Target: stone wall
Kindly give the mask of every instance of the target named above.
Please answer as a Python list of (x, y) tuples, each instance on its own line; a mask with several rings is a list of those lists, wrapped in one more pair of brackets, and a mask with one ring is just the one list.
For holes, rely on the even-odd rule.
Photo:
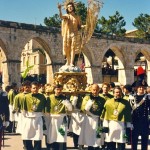
[[(54, 73), (58, 71), (61, 66), (65, 63), (64, 57), (62, 53), (62, 41), (61, 32), (59, 28), (40, 26), (21, 23), (4, 21), (0, 20), (0, 45), (7, 59), (3, 63), (3, 81), (6, 85), (12, 82), (20, 82), (20, 71), (21, 53), (25, 45), (29, 40), (33, 39), (37, 41), (44, 49), (46, 53), (47, 61), (47, 82), (52, 82), (52, 78)], [(88, 82), (91, 83), (95, 82), (100, 84), (103, 80), (102, 73), (102, 61), (104, 56), (106, 52), (110, 49), (114, 52), (119, 59), (119, 67), (118, 80), (121, 84), (132, 83), (134, 80), (134, 62), (136, 57), (138, 53), (142, 52), (142, 54), (146, 57), (148, 66), (148, 70), (147, 74), (150, 74), (150, 41), (145, 41), (141, 39), (122, 37), (94, 34), (90, 41), (85, 45), (82, 52), (84, 56), (85, 62), (85, 71), (87, 72)], [(150, 80), (148, 75), (147, 81), (148, 80), (150, 86)]]

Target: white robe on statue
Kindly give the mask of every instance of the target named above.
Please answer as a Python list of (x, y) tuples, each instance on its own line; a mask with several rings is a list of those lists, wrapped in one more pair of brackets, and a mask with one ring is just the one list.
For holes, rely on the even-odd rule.
[(43, 121), (42, 119), (43, 113), (39, 112), (28, 112), (23, 115), (25, 115), (24, 120), (22, 124), (23, 128), (22, 137), (23, 140), (42, 140), (43, 136)]

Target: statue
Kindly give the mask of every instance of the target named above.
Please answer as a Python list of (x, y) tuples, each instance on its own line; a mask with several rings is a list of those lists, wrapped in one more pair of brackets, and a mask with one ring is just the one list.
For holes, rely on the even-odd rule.
[(74, 66), (73, 64), (74, 60), (75, 52), (77, 41), (78, 36), (79, 38), (79, 31), (81, 28), (81, 22), (80, 17), (75, 14), (75, 7), (73, 2), (69, 2), (66, 6), (66, 10), (67, 14), (63, 15), (62, 14), (61, 10), (61, 6), (62, 5), (58, 4), (59, 14), (60, 12), (60, 18), (63, 19), (62, 24), (62, 28), (63, 44), (63, 53), (66, 57), (67, 63), (66, 61), (66, 65), (73, 66)]
[[(61, 19), (62, 19), (62, 28), (63, 46), (63, 55), (67, 56), (66, 57), (67, 62), (66, 63), (67, 66), (74, 66), (73, 61), (74, 63), (75, 51), (82, 50), (83, 45), (89, 41), (94, 31), (96, 24), (100, 7), (102, 3), (99, 2), (99, 0), (88, 0), (87, 15), (86, 21), (86, 25), (81, 25), (81, 23), (80, 16), (77, 16), (75, 12), (76, 11), (75, 7), (75, 3), (74, 0), (66, 0), (63, 5), (62, 5), (58, 3), (59, 14)], [(67, 14), (65, 14), (63, 15), (61, 10), (62, 6), (66, 9)]]
[[(60, 68), (58, 73), (55, 73), (54, 82), (57, 84), (62, 84), (63, 86), (63, 92), (70, 93), (83, 93), (88, 92), (85, 89), (87, 83), (87, 79), (86, 72), (82, 72), (82, 70), (78, 67), (73, 65), (74, 61), (74, 58), (76, 53), (81, 53), (82, 50), (85, 44), (89, 41), (93, 34), (97, 21), (99, 11), (102, 3), (99, 2), (99, 0), (88, 0), (87, 13), (86, 20), (86, 24), (82, 25), (81, 21), (80, 16), (76, 15), (76, 10), (75, 8), (77, 3), (73, 0), (65, 0), (65, 1), (62, 5), (58, 3), (59, 14), (61, 19), (62, 19), (62, 27), (63, 47), (63, 55), (65, 55), (67, 60), (65, 65)], [(66, 11), (66, 14), (62, 14), (62, 7), (64, 7)]]

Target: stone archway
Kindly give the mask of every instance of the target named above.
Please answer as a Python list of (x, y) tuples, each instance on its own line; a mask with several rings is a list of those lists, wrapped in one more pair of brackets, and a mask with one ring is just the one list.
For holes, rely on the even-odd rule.
[[(122, 47), (114, 44), (109, 45), (106, 49), (105, 47), (105, 50), (103, 52), (103, 59), (106, 53), (109, 49), (113, 51), (111, 52), (115, 52), (114, 53), (117, 58), (118, 62), (118, 69), (117, 67), (118, 73), (118, 81), (121, 85), (122, 84), (126, 83), (127, 78), (126, 80), (125, 64), (124, 55), (121, 51), (122, 49)], [(103, 60), (102, 58), (101, 65)]]
[(47, 63), (46, 64), (46, 71), (47, 83), (53, 83), (53, 79), (54, 69), (52, 65), (53, 64), (52, 61), (52, 57), (51, 59), (52, 53), (51, 55), (51, 50), (47, 42), (49, 41), (46, 41), (38, 37), (37, 37), (32, 39), (36, 40), (43, 48), (46, 56)]
[(134, 60), (135, 60), (138, 54), (142, 53), (142, 55), (143, 55), (145, 60), (143, 60), (145, 64), (145, 69), (144, 67), (147, 78), (147, 82), (149, 86), (150, 84), (150, 56), (149, 49), (146, 47), (141, 47), (134, 55)]
[(84, 57), (85, 67), (85, 71), (87, 74), (87, 83), (91, 84), (95, 82), (94, 80), (95, 80), (94, 74), (95, 75), (93, 72), (94, 72), (94, 68), (92, 66), (92, 59), (94, 59), (94, 56), (92, 52), (85, 46), (82, 52)]
[[(53, 71), (52, 61), (50, 55), (51, 57), (51, 51), (49, 46), (46, 40), (41, 39), (43, 38), (37, 37), (31, 37), (33, 38), (29, 39), (30, 42), (30, 40), (34, 41), (34, 43), (38, 43), (38, 47), (37, 44), (34, 44), (37, 46), (31, 47), (34, 49), (31, 49), (35, 51), (39, 51), (39, 49), (41, 49), (43, 54), (41, 55), (43, 55), (46, 62), (42, 63), (44, 62), (41, 62), (41, 58), (38, 54), (38, 62), (39, 62), (37, 70), (35, 69), (38, 74), (39, 74), (42, 67), (42, 71), (44, 67), (45, 69), (43, 70), (45, 70), (43, 74), (46, 76), (46, 83), (53, 83), (53, 77), (54, 69)], [(27, 43), (29, 42), (26, 39)], [(32, 62), (32, 63), (33, 64), (35, 62)], [(34, 60), (30, 60), (32, 61)]]
[(0, 61), (1, 61), (0, 64), (1, 74), (3, 86), (4, 87), (7, 85), (9, 85), (9, 74), (8, 67), (6, 62), (7, 58), (7, 54), (6, 43), (5, 44), (1, 38), (0, 41), (0, 56), (1, 54), (0, 58), (1, 56)]

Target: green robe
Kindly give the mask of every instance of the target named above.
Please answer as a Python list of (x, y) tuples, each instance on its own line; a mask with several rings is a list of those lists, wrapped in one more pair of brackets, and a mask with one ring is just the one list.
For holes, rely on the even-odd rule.
[(85, 108), (86, 104), (88, 101), (89, 100), (91, 99), (94, 103), (93, 102), (91, 109), (90, 107), (90, 111), (92, 114), (100, 116), (103, 110), (105, 102), (105, 100), (99, 96), (97, 97), (93, 97), (90, 95), (86, 95), (88, 96), (85, 96), (82, 103), (81, 108), (82, 111), (85, 112)]
[(13, 89), (11, 89), (8, 94), (8, 100), (10, 105), (13, 105), (15, 96), (17, 95), (17, 91), (16, 93)]
[(19, 111), (23, 110), (23, 106), (25, 99), (25, 95), (29, 93), (20, 93), (16, 95), (14, 99), (14, 110), (18, 112), (21, 112)]
[[(116, 102), (114, 98), (113, 98), (108, 101), (106, 101), (103, 112), (101, 118), (105, 119), (106, 120), (111, 120), (125, 122), (131, 122), (131, 108), (129, 102), (126, 100), (121, 98), (117, 101)], [(115, 113), (116, 112), (118, 113)]]
[(100, 94), (98, 95), (106, 100), (106, 101), (114, 97), (114, 96), (108, 93), (108, 94), (103, 95), (105, 94)]
[(46, 99), (44, 95), (39, 93), (38, 94), (34, 94), (31, 93), (27, 94), (26, 94), (24, 103), (23, 108), (25, 111), (32, 112), (43, 112), (45, 111), (46, 103)]
[(111, 90), (110, 89), (109, 94), (113, 96), (114, 94), (113, 95), (113, 90)]
[(124, 99), (128, 101), (129, 101), (129, 95), (124, 95), (123, 98)]
[(66, 111), (65, 105), (62, 104), (62, 101), (66, 99), (66, 97), (62, 95), (56, 96), (54, 95), (56, 94), (51, 94), (50, 97), (50, 113), (53, 114), (59, 114), (66, 113), (67, 109)]

